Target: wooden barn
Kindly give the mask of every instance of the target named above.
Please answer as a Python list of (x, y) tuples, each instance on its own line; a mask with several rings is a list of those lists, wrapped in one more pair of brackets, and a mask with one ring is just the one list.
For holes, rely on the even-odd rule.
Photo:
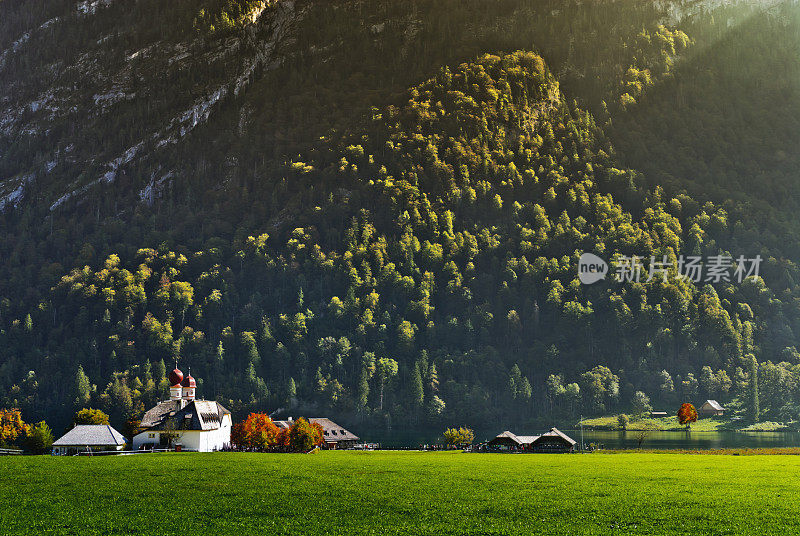
[(572, 452), (577, 442), (556, 428), (552, 428), (548, 431), (540, 435), (530, 436), (519, 436), (509, 431), (505, 431), (486, 443), (487, 450), (499, 452)]
[(529, 440), (530, 438), (536, 436), (518, 436), (509, 431), (504, 431), (491, 440), (487, 442), (487, 449), (495, 451), (520, 451), (524, 449), (526, 444), (525, 440)]
[(573, 452), (577, 442), (554, 427), (547, 432), (539, 436), (529, 445), (528, 450), (535, 452), (562, 453), (569, 452)]

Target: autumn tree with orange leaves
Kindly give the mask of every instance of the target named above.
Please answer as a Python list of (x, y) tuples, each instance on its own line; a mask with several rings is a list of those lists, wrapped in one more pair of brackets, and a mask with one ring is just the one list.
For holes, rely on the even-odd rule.
[(232, 446), (236, 448), (246, 448), (246, 437), (244, 425), (244, 422), (239, 422), (232, 425), (230, 438)]
[(273, 421), (265, 413), (251, 413), (244, 422), (234, 424), (231, 430), (231, 444), (237, 448), (264, 451), (291, 452), (305, 452), (323, 444), (323, 428), (319, 424), (311, 423), (303, 418), (297, 419), (289, 429), (277, 427)]
[(276, 447), (279, 429), (267, 414), (263, 413), (251, 413), (243, 423), (244, 433), (244, 446), (254, 449), (261, 450), (270, 450)]
[(309, 423), (305, 418), (299, 418), (292, 427), (289, 433), (289, 442), (291, 450), (295, 452), (307, 452), (316, 446), (321, 446), (323, 443), (323, 429), (318, 423)]
[(0, 446), (9, 445), (13, 444), (19, 437), (23, 437), (28, 433), (29, 427), (23, 420), (19, 409), (13, 408), (11, 409), (0, 409)]
[(280, 428), (276, 440), (276, 449), (281, 452), (286, 452), (290, 451), (290, 438), (289, 434), (290, 430), (285, 428)]
[(683, 403), (678, 412), (678, 420), (681, 425), (687, 425), (687, 429), (690, 427), (692, 422), (696, 422), (698, 418), (697, 412), (695, 408), (692, 404), (688, 403)]

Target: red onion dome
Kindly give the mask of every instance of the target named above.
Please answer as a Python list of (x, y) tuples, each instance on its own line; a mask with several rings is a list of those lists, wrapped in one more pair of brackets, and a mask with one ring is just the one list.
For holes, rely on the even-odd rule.
[(190, 375), (192, 374), (188, 374), (183, 380), (180, 385), (185, 388), (196, 388), (196, 383), (195, 379)]
[(170, 372), (168, 378), (171, 386), (175, 386), (181, 384), (184, 378), (182, 371), (176, 368)]

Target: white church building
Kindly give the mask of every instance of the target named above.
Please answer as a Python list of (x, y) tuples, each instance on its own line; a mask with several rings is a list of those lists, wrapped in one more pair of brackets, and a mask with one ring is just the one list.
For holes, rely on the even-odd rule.
[(172, 447), (181, 450), (203, 452), (218, 451), (229, 446), (232, 422), (231, 413), (217, 401), (195, 400), (196, 382), (189, 372), (186, 376), (176, 367), (169, 375), (170, 385), (170, 399), (159, 403), (144, 414), (140, 424), (140, 433), (134, 436), (132, 446), (133, 450)]

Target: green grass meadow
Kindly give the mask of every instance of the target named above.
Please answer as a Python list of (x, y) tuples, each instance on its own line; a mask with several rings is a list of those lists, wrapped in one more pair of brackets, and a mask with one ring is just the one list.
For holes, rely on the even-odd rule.
[(236, 453), (194, 454), (185, 453), (107, 457), (0, 457), (0, 530), (1, 534), (134, 535), (217, 535), (326, 534), (390, 535), (655, 534), (685, 535), (800, 534), (800, 456), (739, 456), (642, 453), (620, 454), (523, 455), (402, 452), (323, 452), (312, 455)]
[[(771, 431), (785, 429), (785, 426), (781, 426), (777, 423), (758, 423), (764, 426), (754, 425), (747, 427), (743, 423), (721, 418), (703, 418), (691, 424), (691, 430), (697, 432), (709, 432), (727, 430), (756, 430)], [(643, 430), (658, 431), (686, 431), (686, 426), (679, 423), (676, 415), (659, 418), (639, 418), (632, 416), (627, 428), (628, 431), (639, 431)], [(621, 430), (617, 415), (583, 419), (583, 425), (589, 428), (601, 430)]]

